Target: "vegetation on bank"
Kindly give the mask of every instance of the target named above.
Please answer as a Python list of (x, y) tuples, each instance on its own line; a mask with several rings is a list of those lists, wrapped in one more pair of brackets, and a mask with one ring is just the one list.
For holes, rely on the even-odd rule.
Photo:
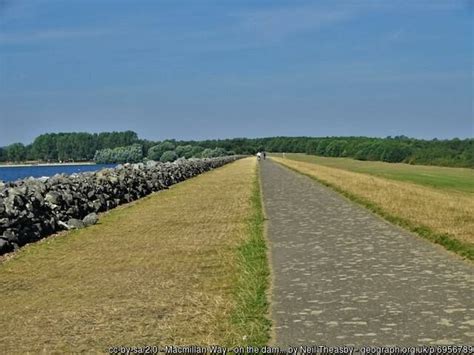
[(108, 148), (100, 150), (97, 150), (93, 158), (96, 163), (104, 164), (111, 163), (135, 163), (143, 161), (143, 151), (142, 147), (138, 144), (132, 144), (134, 145), (124, 147)]
[(237, 330), (238, 329), (239, 336), (231, 336), (228, 343), (233, 346), (238, 346), (244, 344), (250, 344), (254, 346), (263, 346), (268, 344), (271, 322), (268, 317), (269, 305), (267, 292), (268, 292), (270, 275), (269, 262), (267, 256), (267, 250), (266, 241), (264, 233), (264, 226), (265, 220), (263, 211), (259, 172), (257, 171), (253, 185), (253, 189), (251, 197), (251, 204), (252, 212), (248, 219), (247, 238), (242, 245), (238, 248), (239, 253), (238, 258), (239, 277), (236, 283), (236, 304), (231, 317), (232, 322)]
[(220, 147), (206, 148), (198, 145), (180, 144), (173, 140), (153, 143), (145, 140), (140, 140), (135, 132), (127, 131), (123, 132), (110, 132), (96, 134), (82, 133), (59, 133), (45, 134), (36, 138), (32, 144), (25, 146), (19, 142), (0, 149), (0, 162), (45, 161), (50, 162), (89, 161), (93, 160), (98, 163), (136, 163), (147, 159), (165, 162), (173, 161), (179, 158), (209, 158), (235, 154), (235, 152), (226, 150)]
[[(201, 147), (188, 145), (184, 146), (176, 146), (171, 142), (165, 141), (157, 145), (151, 147), (148, 151), (146, 159), (164, 162), (172, 162), (180, 158), (211, 158), (235, 155), (234, 152), (227, 151), (221, 148), (209, 149), (210, 148), (205, 149)], [(134, 163), (144, 161), (143, 150), (139, 144), (135, 144), (127, 147), (119, 147), (112, 149), (108, 149), (98, 150), (94, 156), (94, 162), (103, 164), (110, 163)]]
[[(28, 160), (51, 161), (84, 161), (93, 159), (97, 151), (105, 149), (114, 149), (118, 147), (128, 147), (138, 144), (141, 148), (143, 156), (155, 160), (161, 160), (162, 155), (167, 151), (172, 151), (179, 157), (196, 157), (215, 156), (222, 150), (230, 153), (243, 154), (254, 154), (262, 149), (271, 152), (304, 153), (328, 157), (345, 157), (369, 161), (400, 162), (414, 164), (466, 167), (474, 168), (474, 139), (422, 140), (402, 136), (382, 138), (358, 137), (294, 137), (242, 138), (215, 140), (189, 141), (168, 140), (163, 142), (157, 142), (139, 139), (136, 133), (131, 131), (93, 134), (85, 133), (54, 133), (42, 135), (36, 138), (32, 144), (26, 146), (20, 143), (16, 143), (0, 149), (0, 161), (23, 161)], [(172, 153), (168, 153), (165, 159), (170, 159)], [(107, 151), (106, 155), (111, 153)]]
[(25, 146), (21, 143), (16, 143), (0, 149), (0, 161), (24, 161), (28, 160), (37, 161), (91, 161), (97, 150), (106, 149), (111, 149), (119, 147), (127, 147), (139, 142), (137, 134), (131, 131), (123, 132), (106, 132), (97, 134), (83, 133), (52, 133), (40, 135), (30, 144)]
[(338, 158), (322, 157), (297, 153), (274, 153), (273, 156), (285, 157), (289, 159), (321, 165), (329, 167), (367, 174), (389, 179), (410, 182), (429, 187), (446, 190), (463, 192), (474, 193), (474, 170), (465, 168), (454, 168), (434, 166), (399, 164), (395, 163), (391, 164), (383, 162), (373, 161), (362, 161), (346, 158)]
[(275, 157), (274, 160), (294, 170), (309, 176), (333, 188), (347, 197), (361, 204), (390, 221), (414, 232), (425, 238), (442, 245), (449, 250), (453, 251), (470, 260), (474, 260), (474, 207), (474, 200), (471, 193), (432, 188), (404, 181), (398, 181), (345, 170), (312, 163), (283, 158)]
[(265, 308), (264, 289), (267, 281), (261, 230), (261, 206), (256, 203), (255, 179), (256, 163), (254, 159), (243, 159), (179, 184), (170, 189), (113, 210), (100, 218), (99, 224), (25, 247), (10, 259), (0, 264), (0, 280), (3, 295), (0, 299), (0, 317), (2, 328), (0, 347), (5, 352), (61, 353), (68, 352), (104, 352), (111, 346), (129, 346), (187, 344), (206, 345), (257, 344), (265, 341), (268, 324), (264, 317)]

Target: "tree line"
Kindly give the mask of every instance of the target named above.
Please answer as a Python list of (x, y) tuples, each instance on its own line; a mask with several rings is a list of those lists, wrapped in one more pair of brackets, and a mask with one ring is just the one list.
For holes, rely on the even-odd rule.
[(98, 163), (134, 163), (144, 161), (145, 159), (166, 162), (171, 162), (181, 158), (206, 158), (226, 156), (231, 155), (235, 155), (235, 152), (226, 150), (222, 148), (217, 147), (213, 149), (209, 148), (204, 148), (197, 145), (176, 145), (175, 142), (165, 141), (160, 143), (153, 145), (144, 153), (144, 146), (138, 144), (134, 144), (130, 146), (122, 147), (117, 147), (112, 149), (108, 148), (96, 151), (94, 157), (94, 161)]
[(52, 133), (38, 136), (30, 146), (16, 143), (0, 149), (0, 161), (86, 161), (111, 162), (139, 161), (145, 158), (164, 161), (171, 161), (181, 157), (187, 158), (196, 157), (208, 157), (232, 154), (254, 154), (258, 151), (304, 153), (330, 157), (345, 157), (364, 160), (461, 167), (474, 167), (474, 139), (423, 140), (401, 136), (381, 138), (361, 137), (287, 137), (245, 138), (193, 141), (176, 140), (154, 141), (140, 139), (134, 131), (110, 132), (94, 134), (88, 133)]
[(136, 133), (132, 131), (123, 132), (85, 133), (52, 133), (40, 135), (34, 140), (32, 144), (26, 145), (19, 143), (15, 143), (6, 147), (0, 148), (0, 161), (10, 161), (14, 162), (27, 161), (43, 161), (47, 162), (54, 161), (91, 161), (97, 150), (109, 148), (123, 147), (132, 145), (140, 141)]

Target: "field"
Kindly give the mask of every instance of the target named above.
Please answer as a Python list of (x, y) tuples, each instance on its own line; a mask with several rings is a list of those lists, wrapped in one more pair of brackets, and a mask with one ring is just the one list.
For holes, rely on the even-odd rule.
[[(375, 161), (362, 161), (346, 158), (332, 158), (301, 154), (285, 153), (285, 157), (289, 159), (304, 162), (312, 163), (328, 167), (377, 176), (384, 178), (402, 181), (406, 181), (430, 187), (462, 192), (474, 193), (474, 170), (465, 168), (450, 168), (435, 166), (411, 165), (399, 163), (387, 163)], [(283, 154), (271, 154), (282, 158)]]
[(115, 209), (102, 217), (99, 224), (27, 246), (0, 264), (0, 283), (3, 287), (0, 302), (0, 348), (6, 352), (26, 352), (104, 351), (111, 346), (123, 345), (220, 344), (227, 345), (252, 343), (263, 345), (268, 339), (269, 321), (266, 316), (267, 309), (266, 292), (269, 273), (263, 236), (263, 221), (256, 165), (254, 159), (244, 159), (176, 185), (170, 189), (150, 196), (128, 205)]
[[(470, 171), (463, 169), (438, 168), (395, 165), (380, 163), (355, 162), (348, 159), (324, 159), (299, 155), (286, 154), (284, 158), (274, 156), (274, 160), (290, 168), (314, 178), (342, 193), (353, 200), (362, 204), (394, 223), (398, 224), (415, 232), (469, 259), (474, 259), (474, 197), (472, 193), (472, 180), (469, 181)], [(429, 187), (422, 181), (423, 171), (433, 171), (430, 184), (437, 187)], [(376, 166), (375, 171), (370, 170), (372, 166)], [(353, 172), (356, 168), (360, 172)], [(460, 177), (456, 179), (458, 173)]]

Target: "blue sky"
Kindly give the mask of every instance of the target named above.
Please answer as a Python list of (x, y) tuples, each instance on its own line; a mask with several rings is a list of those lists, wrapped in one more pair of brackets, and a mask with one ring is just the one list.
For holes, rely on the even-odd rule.
[(340, 135), (392, 136), (401, 134), (423, 138), (473, 137), (473, 36), (473, 6), (469, 0), (447, 1), (425, 0), (293, 1), (157, 0), (0, 0), (0, 146), (19, 141), (28, 143), (44, 132), (134, 130), (141, 137), (156, 140), (168, 138), (189, 139), (299, 135), (319, 136)]

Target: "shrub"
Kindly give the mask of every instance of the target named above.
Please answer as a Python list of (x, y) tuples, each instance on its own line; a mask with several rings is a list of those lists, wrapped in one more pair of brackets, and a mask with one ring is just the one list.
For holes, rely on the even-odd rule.
[(171, 142), (169, 141), (165, 141), (149, 148), (147, 157), (152, 160), (161, 160), (161, 156), (167, 151), (172, 151), (175, 149), (175, 145)]
[(172, 162), (179, 158), (176, 152), (172, 150), (168, 151), (165, 151), (161, 156), (160, 161), (163, 162)]
[(210, 158), (212, 155), (213, 150), (209, 148), (204, 149), (201, 153), (201, 157), (204, 158)]
[(161, 154), (162, 154), (158, 145), (156, 145), (151, 147), (150, 147), (147, 154), (147, 158), (151, 160), (156, 160), (156, 161), (160, 160)]
[(94, 158), (94, 162), (103, 164), (110, 163), (134, 163), (139, 162), (143, 160), (143, 153), (142, 146), (138, 144), (135, 144), (130, 146), (124, 147), (119, 147), (112, 149), (104, 149), (96, 151)]
[(193, 150), (193, 146), (191, 145), (185, 145), (183, 146), (177, 146), (175, 150), (177, 154), (179, 157), (183, 157), (187, 159), (191, 158), (193, 156), (192, 152)]
[(193, 146), (193, 147), (190, 154), (191, 154), (191, 157), (200, 158), (202, 155), (202, 151), (203, 153), (204, 148), (200, 146)]

